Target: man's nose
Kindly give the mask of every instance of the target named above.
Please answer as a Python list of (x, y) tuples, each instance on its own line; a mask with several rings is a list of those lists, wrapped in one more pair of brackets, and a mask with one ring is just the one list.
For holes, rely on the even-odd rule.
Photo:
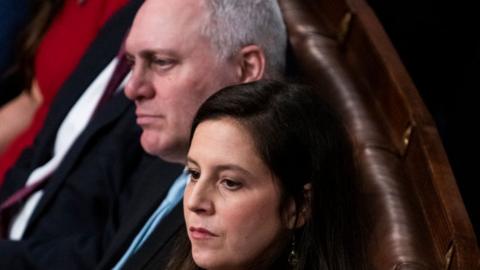
[(131, 75), (125, 87), (125, 95), (130, 99), (135, 101), (136, 100), (150, 99), (154, 96), (155, 92), (150, 81), (149, 74), (148, 76), (147, 71), (140, 66), (135, 64), (132, 68)]

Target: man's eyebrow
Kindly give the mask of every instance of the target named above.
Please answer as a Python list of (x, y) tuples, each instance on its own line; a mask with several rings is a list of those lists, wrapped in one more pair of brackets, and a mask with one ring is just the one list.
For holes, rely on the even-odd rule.
[(166, 49), (146, 49), (139, 52), (140, 57), (145, 58), (151, 58), (156, 55), (160, 54), (161, 55), (166, 55), (172, 57), (176, 57), (177, 55), (177, 54), (174, 50)]
[(134, 59), (134, 56), (130, 53), (127, 51), (125, 51), (125, 57), (130, 60)]

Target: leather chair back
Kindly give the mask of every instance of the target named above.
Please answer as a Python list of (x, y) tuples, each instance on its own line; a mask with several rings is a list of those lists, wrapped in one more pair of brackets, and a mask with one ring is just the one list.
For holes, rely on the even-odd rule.
[(367, 237), (368, 258), (374, 269), (449, 269), (468, 270), (480, 269), (480, 254), (474, 233), (434, 123), (415, 87), (378, 20), (364, 0), (279, 0), (287, 27), (291, 49), (291, 62), (288, 69), (317, 86), (322, 96), (340, 113), (353, 138), (360, 171), (359, 179), (362, 192), (362, 205), (369, 230)]

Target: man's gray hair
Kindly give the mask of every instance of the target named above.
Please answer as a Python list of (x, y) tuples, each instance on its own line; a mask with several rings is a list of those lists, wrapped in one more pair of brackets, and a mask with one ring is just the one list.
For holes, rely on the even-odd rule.
[(207, 8), (207, 21), (202, 29), (202, 33), (211, 40), (212, 44), (218, 49), (217, 56), (221, 59), (227, 59), (233, 56), (243, 47), (249, 45), (257, 45), (264, 51), (266, 58), (266, 77), (271, 78), (277, 78), (285, 73), (286, 58), (287, 36), (286, 29), (277, 0), (204, 0)]

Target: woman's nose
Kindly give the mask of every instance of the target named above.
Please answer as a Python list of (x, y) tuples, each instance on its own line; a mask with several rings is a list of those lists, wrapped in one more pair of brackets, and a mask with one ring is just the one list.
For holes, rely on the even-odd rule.
[(214, 203), (212, 198), (213, 192), (208, 185), (207, 180), (198, 180), (195, 182), (189, 182), (187, 185), (184, 197), (184, 202), (188, 209), (189, 210), (198, 214), (203, 215), (210, 215), (214, 213)]

